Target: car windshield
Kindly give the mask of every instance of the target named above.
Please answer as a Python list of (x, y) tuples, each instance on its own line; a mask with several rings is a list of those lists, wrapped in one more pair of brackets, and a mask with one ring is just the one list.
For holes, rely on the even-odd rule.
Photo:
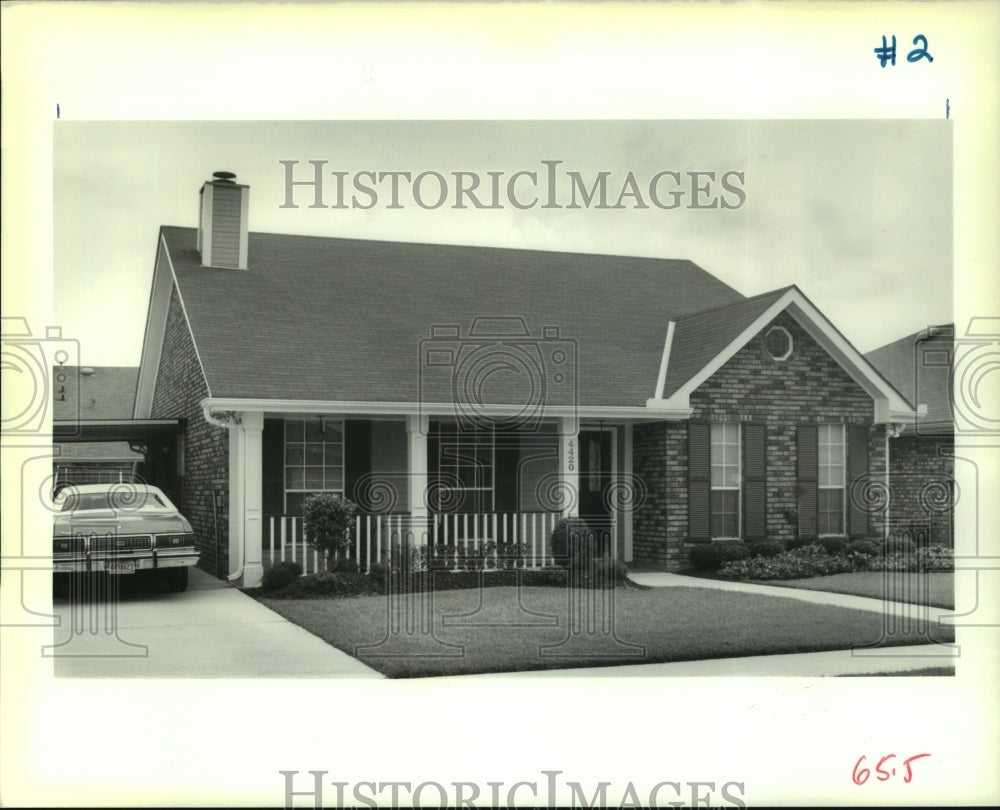
[(105, 492), (83, 493), (68, 491), (61, 494), (60, 512), (97, 510), (134, 511), (145, 508), (169, 509), (170, 507), (159, 494), (151, 491), (117, 490), (110, 490)]

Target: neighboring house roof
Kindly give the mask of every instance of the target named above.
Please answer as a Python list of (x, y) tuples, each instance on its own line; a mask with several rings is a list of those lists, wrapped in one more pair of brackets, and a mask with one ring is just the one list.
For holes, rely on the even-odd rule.
[[(640, 418), (683, 418), (691, 413), (689, 395), (773, 318), (787, 310), (875, 400), (876, 422), (912, 419), (914, 410), (795, 286), (746, 298), (690, 261), (499, 248), (407, 243), (254, 233), (248, 235), (248, 270), (202, 267), (194, 228), (162, 227), (134, 415), (149, 418), (170, 298), (176, 287), (209, 392), (205, 413), (244, 410), (319, 412), (319, 406), (360, 413), (409, 413), (416, 403), (454, 403), (458, 397), (452, 387), (458, 365), (469, 360), (469, 381), (488, 383), (489, 367), (474, 368), (469, 330), (476, 319), (521, 318), (531, 333), (519, 341), (538, 357), (546, 374), (553, 373), (549, 349), (562, 348), (576, 361), (577, 398), (547, 377), (542, 398), (553, 414), (566, 405)], [(481, 400), (497, 408), (524, 405), (523, 391), (492, 390)], [(501, 345), (519, 342), (512, 332), (485, 342)], [(560, 329), (558, 337), (542, 335), (543, 328)], [(447, 336), (431, 332), (438, 327), (452, 330)], [(435, 349), (438, 366), (427, 362)]]
[[(54, 368), (54, 398), (53, 417), (54, 421), (128, 419), (132, 417), (139, 371), (139, 367), (96, 366), (92, 367), (65, 366)], [(61, 382), (60, 375), (66, 376)]]
[[(195, 246), (196, 229), (165, 227), (162, 232), (212, 397), (232, 397), (395, 402), (452, 402), (449, 371), (422, 367), (418, 348), (431, 337), (431, 326), (459, 326), (462, 342), (476, 317), (522, 317), (536, 339), (544, 326), (560, 326), (559, 340), (568, 342), (578, 361), (579, 405), (642, 405), (653, 395), (668, 320), (743, 299), (741, 295), (690, 261), (461, 246), (404, 243), (250, 233), (248, 271), (202, 268)], [(440, 339), (423, 345), (447, 347), (449, 341)]]
[(118, 441), (114, 442), (68, 442), (59, 444), (59, 451), (53, 460), (57, 464), (98, 463), (118, 462), (123, 463), (143, 462), (144, 458), (142, 453), (131, 449), (128, 442)]
[(918, 421), (918, 432), (949, 432), (953, 430), (953, 416), (951, 404), (951, 373), (954, 354), (954, 323), (926, 328), (869, 352), (865, 356), (907, 399), (915, 407), (926, 406), (926, 415), (922, 415)]

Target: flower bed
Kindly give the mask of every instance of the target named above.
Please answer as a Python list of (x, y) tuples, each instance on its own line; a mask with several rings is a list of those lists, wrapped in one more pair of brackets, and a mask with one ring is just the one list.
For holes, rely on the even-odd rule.
[(728, 561), (720, 567), (717, 574), (720, 578), (743, 581), (756, 580), (785, 580), (852, 572), (885, 570), (926, 572), (954, 570), (952, 550), (938, 546), (918, 549), (914, 551), (890, 551), (886, 554), (870, 553), (864, 548), (856, 548), (832, 554), (820, 544), (811, 544), (772, 556), (756, 556)]

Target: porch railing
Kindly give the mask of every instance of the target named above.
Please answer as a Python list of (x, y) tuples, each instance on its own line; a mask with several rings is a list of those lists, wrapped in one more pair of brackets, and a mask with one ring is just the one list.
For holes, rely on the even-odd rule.
[[(350, 546), (342, 558), (354, 562), (362, 572), (369, 570), (373, 563), (386, 563), (395, 555), (416, 551), (420, 556), (420, 564), (445, 570), (517, 568), (536, 568), (552, 564), (553, 559), (549, 540), (560, 514), (547, 512), (515, 513), (434, 513), (417, 526), (409, 514), (368, 514), (355, 516)], [(265, 522), (263, 541), (264, 567), (268, 567), (280, 561), (295, 561), (302, 565), (304, 573), (314, 573), (328, 568), (325, 555), (307, 543), (302, 516), (269, 516)]]

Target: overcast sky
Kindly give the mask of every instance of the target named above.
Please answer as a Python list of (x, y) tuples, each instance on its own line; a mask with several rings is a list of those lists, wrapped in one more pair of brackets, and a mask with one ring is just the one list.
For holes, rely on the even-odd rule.
[[(81, 340), (81, 363), (92, 365), (131, 365), (139, 362), (158, 229), (162, 224), (196, 226), (199, 187), (216, 170), (229, 170), (250, 187), (250, 228), (254, 231), (591, 252), (689, 259), (748, 296), (794, 282), (862, 352), (932, 324), (952, 321), (952, 162), (950, 121), (867, 121), (331, 122), (57, 123), (54, 138), (54, 313), (66, 336)], [(587, 183), (606, 170), (611, 205), (631, 171), (649, 208), (634, 208), (635, 197), (624, 198), (625, 209), (541, 209), (518, 210), (502, 196), (502, 209), (454, 209), (452, 172), (473, 172), (489, 183), (487, 172), (543, 172), (543, 160), (559, 160), (558, 173), (577, 171)], [(285, 170), (280, 160), (296, 160), (299, 179), (313, 176), (309, 160), (327, 160), (325, 171), (359, 172), (436, 171), (450, 179), (452, 193), (442, 207), (420, 209), (404, 181), (400, 209), (389, 208), (389, 181), (378, 184), (379, 201), (373, 209), (310, 209), (312, 191), (295, 189), (296, 209), (285, 208)], [(746, 203), (735, 209), (693, 209), (688, 172), (742, 172)], [(648, 197), (648, 180), (662, 171), (679, 171), (688, 190), (678, 209), (657, 208)], [(324, 203), (336, 202), (334, 179), (326, 174)], [(531, 201), (529, 182), (523, 177), (517, 187), (521, 200)], [(433, 204), (437, 185), (428, 181), (424, 198)], [(672, 177), (659, 186), (665, 204)], [(709, 196), (724, 192), (716, 179)]]

